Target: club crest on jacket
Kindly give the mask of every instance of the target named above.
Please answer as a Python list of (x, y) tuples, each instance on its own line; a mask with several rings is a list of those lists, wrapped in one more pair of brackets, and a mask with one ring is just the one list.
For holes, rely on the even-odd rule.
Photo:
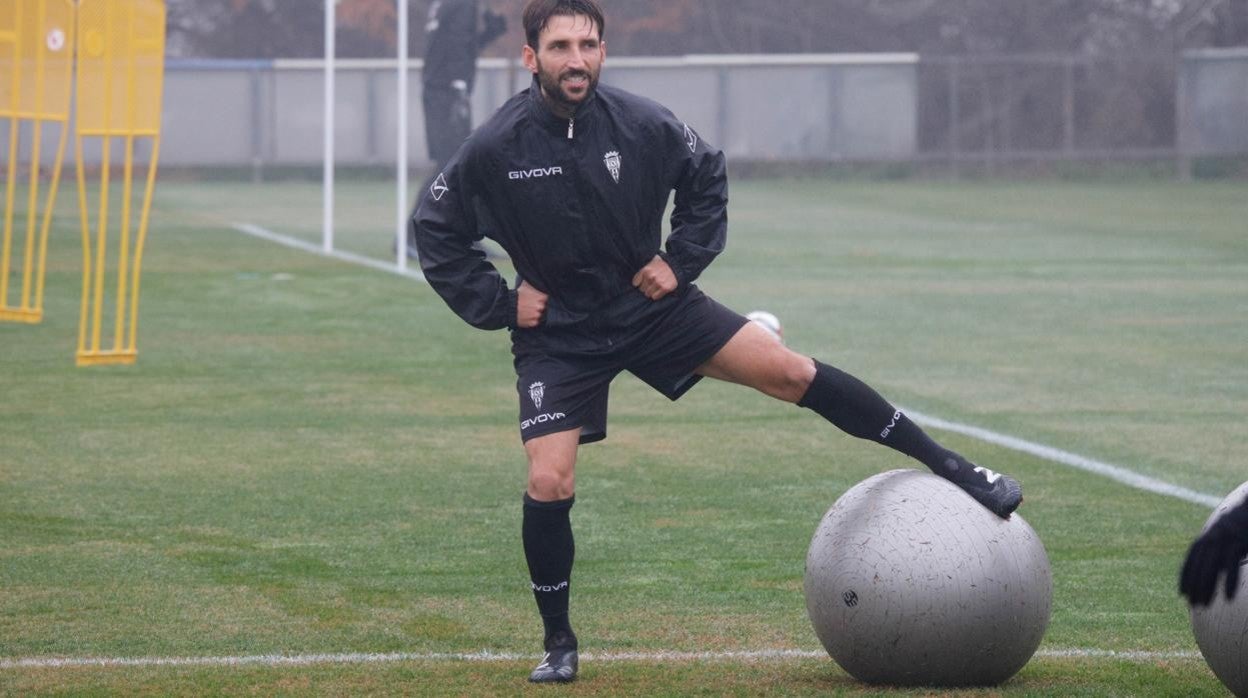
[(620, 169), (621, 159), (618, 151), (608, 151), (604, 156), (604, 162), (614, 181), (618, 184), (620, 180)]

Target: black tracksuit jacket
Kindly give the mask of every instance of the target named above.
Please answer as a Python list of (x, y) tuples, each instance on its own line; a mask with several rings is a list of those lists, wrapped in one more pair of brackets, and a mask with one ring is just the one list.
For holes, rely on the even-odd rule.
[[(599, 343), (641, 328), (667, 306), (666, 299), (652, 302), (630, 283), (635, 273), (660, 253), (674, 271), (682, 294), (725, 246), (727, 222), (727, 187), (724, 157), (659, 103), (602, 84), (570, 119), (557, 117), (547, 106), (535, 81), (531, 87), (511, 98), (466, 141), (426, 193), (412, 218), (422, 270), (429, 283), (461, 318), (480, 329), (515, 328), (517, 294), (472, 243), (484, 236), (494, 240), (510, 255), (519, 277), (550, 296), (540, 328), (523, 331), (530, 340), (592, 351)], [(663, 214), (672, 190), (676, 197), (665, 251), (661, 249)]]

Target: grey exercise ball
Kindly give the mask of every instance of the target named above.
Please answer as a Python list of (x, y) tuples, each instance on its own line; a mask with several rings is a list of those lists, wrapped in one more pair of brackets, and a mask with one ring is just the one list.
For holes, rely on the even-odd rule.
[[(1214, 673), (1233, 694), (1241, 698), (1248, 697), (1248, 569), (1242, 569), (1234, 600), (1227, 602), (1221, 581), (1210, 605), (1190, 609), (1192, 629), (1201, 653)], [(1244, 482), (1224, 499), (1205, 523), (1205, 531), (1222, 515), (1245, 500), (1248, 495), (1248, 482)]]
[(827, 511), (814, 535), (807, 555), (804, 588), (808, 613), (818, 637), (833, 660), (854, 678), (867, 683), (912, 686), (988, 686), (1000, 684), (1018, 672), (1031, 658), (1047, 630), (1052, 602), (1052, 582), (1048, 557), (1038, 535), (1016, 512), (1008, 521), (997, 517), (952, 483), (933, 474), (911, 470), (895, 470), (876, 475), (851, 488)]

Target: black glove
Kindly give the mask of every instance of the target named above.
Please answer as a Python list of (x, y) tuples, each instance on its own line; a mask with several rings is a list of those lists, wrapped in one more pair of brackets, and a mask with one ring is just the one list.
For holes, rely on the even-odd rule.
[(1248, 553), (1248, 499), (1222, 516), (1203, 534), (1192, 543), (1181, 571), (1179, 593), (1188, 597), (1192, 605), (1208, 605), (1214, 597), (1219, 576), (1224, 572), (1226, 577), (1226, 599), (1232, 600), (1238, 588), (1241, 564)]
[(483, 22), (483, 28), (480, 39), (482, 45), (490, 43), (491, 41), (505, 33), (507, 25), (506, 17), (502, 14), (485, 9), (482, 14)]

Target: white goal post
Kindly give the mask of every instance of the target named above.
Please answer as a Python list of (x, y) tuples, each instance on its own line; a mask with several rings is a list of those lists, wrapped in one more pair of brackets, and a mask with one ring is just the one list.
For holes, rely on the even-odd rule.
[(324, 37), (325, 51), (324, 62), (323, 195), (322, 248), (325, 253), (333, 252), (334, 160), (335, 68), (336, 46), (335, 42), (336, 28), (335, 10), (338, 0), (325, 0), (324, 15), (325, 30)]
[[(402, 270), (407, 269), (407, 241), (406, 230), (408, 214), (408, 142), (407, 133), (408, 111), (408, 23), (409, 9), (407, 0), (396, 0), (397, 18), (397, 110), (396, 131), (397, 139), (396, 172), (395, 237), (396, 265)], [(339, 0), (325, 0), (324, 7), (325, 18), (324, 95), (322, 250), (326, 253), (334, 252), (334, 167), (335, 149), (334, 134), (335, 126), (336, 16), (335, 11)]]

